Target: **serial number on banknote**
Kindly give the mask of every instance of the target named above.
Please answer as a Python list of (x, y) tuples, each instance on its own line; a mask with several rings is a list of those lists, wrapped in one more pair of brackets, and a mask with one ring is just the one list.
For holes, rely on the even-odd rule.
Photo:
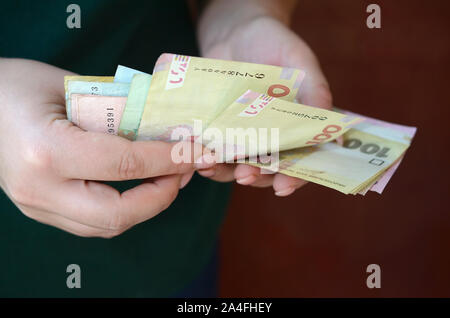
[(106, 120), (107, 132), (111, 134), (115, 134), (115, 123), (114, 112), (114, 108), (109, 107), (106, 109), (107, 111), (106, 117), (107, 116)]

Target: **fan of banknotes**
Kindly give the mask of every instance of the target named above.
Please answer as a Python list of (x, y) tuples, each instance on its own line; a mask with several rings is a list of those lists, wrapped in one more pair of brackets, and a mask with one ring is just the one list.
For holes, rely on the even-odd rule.
[[(123, 66), (118, 66), (115, 76), (65, 76), (65, 86), (67, 118), (84, 130), (113, 134), (132, 140), (153, 140), (172, 141), (189, 138), (192, 142), (200, 142), (207, 148), (217, 152), (221, 148), (227, 162), (238, 159), (247, 164), (259, 167), (269, 173), (277, 172), (332, 188), (346, 194), (366, 194), (369, 190), (381, 193), (398, 167), (416, 132), (416, 128), (386, 122), (337, 108), (326, 110), (297, 103), (296, 99), (306, 74), (298, 69), (170, 54), (162, 54), (156, 62), (152, 75)], [(273, 158), (276, 153), (276, 166), (266, 158)]]

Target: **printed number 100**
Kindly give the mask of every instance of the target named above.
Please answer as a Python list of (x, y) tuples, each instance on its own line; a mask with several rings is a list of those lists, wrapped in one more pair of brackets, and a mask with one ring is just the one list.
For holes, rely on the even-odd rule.
[(343, 145), (345, 148), (352, 149), (357, 149), (359, 148), (362, 153), (367, 154), (375, 154), (376, 157), (384, 158), (389, 156), (387, 154), (391, 148), (385, 147), (382, 148), (376, 144), (372, 143), (363, 144), (361, 140), (354, 138), (345, 141)]

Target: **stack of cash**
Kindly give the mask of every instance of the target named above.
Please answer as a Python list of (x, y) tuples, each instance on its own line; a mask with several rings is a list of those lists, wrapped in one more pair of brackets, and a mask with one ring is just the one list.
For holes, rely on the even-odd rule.
[[(85, 130), (119, 135), (130, 140), (150, 140), (175, 141), (188, 138), (194, 142), (199, 142), (228, 162), (235, 160), (259, 167), (266, 173), (280, 173), (326, 186), (347, 194), (366, 194), (369, 190), (381, 193), (399, 165), (416, 132), (416, 128), (389, 123), (340, 109), (327, 110), (300, 104), (295, 101), (306, 74), (302, 70), (266, 65), (202, 58), (171, 54), (162, 54), (156, 63), (152, 75), (119, 65), (114, 77), (104, 76), (65, 76), (65, 84), (67, 117), (76, 125)], [(276, 163), (266, 161), (270, 156)]]

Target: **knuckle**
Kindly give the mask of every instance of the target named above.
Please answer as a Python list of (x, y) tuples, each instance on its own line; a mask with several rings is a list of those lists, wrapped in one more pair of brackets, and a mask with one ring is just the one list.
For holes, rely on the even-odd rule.
[(5, 182), (5, 190), (13, 202), (20, 204), (31, 206), (36, 204), (39, 199), (39, 186), (35, 185), (39, 182), (42, 175), (49, 173), (48, 169), (51, 169), (51, 152), (44, 149), (45, 147), (41, 145), (30, 146), (26, 145), (25, 147), (20, 146), (20, 155), (8, 172)]
[(180, 174), (185, 173), (188, 169), (185, 168), (187, 167), (186, 163), (182, 162), (178, 162), (178, 163), (173, 162), (174, 171), (176, 174)]
[(107, 227), (107, 231), (113, 234), (116, 236), (122, 233), (128, 229), (130, 225), (130, 221), (126, 215), (127, 214), (121, 213), (112, 213), (108, 221)]
[(170, 161), (167, 163), (170, 165), (171, 171), (172, 169), (174, 173), (179, 173), (182, 169), (184, 165), (182, 164), (185, 162), (190, 162), (191, 157), (187, 158), (185, 154), (185, 143), (183, 142), (178, 142), (171, 145), (170, 156)]
[(144, 161), (141, 156), (140, 156), (134, 151), (132, 147), (128, 148), (122, 155), (120, 161), (118, 169), (118, 174), (120, 178), (125, 179), (132, 179), (138, 177), (144, 177)]
[(22, 154), (24, 163), (28, 166), (36, 168), (47, 169), (45, 168), (50, 168), (52, 163), (51, 152), (46, 146), (38, 142), (36, 143), (32, 143), (24, 146), (22, 150)]

